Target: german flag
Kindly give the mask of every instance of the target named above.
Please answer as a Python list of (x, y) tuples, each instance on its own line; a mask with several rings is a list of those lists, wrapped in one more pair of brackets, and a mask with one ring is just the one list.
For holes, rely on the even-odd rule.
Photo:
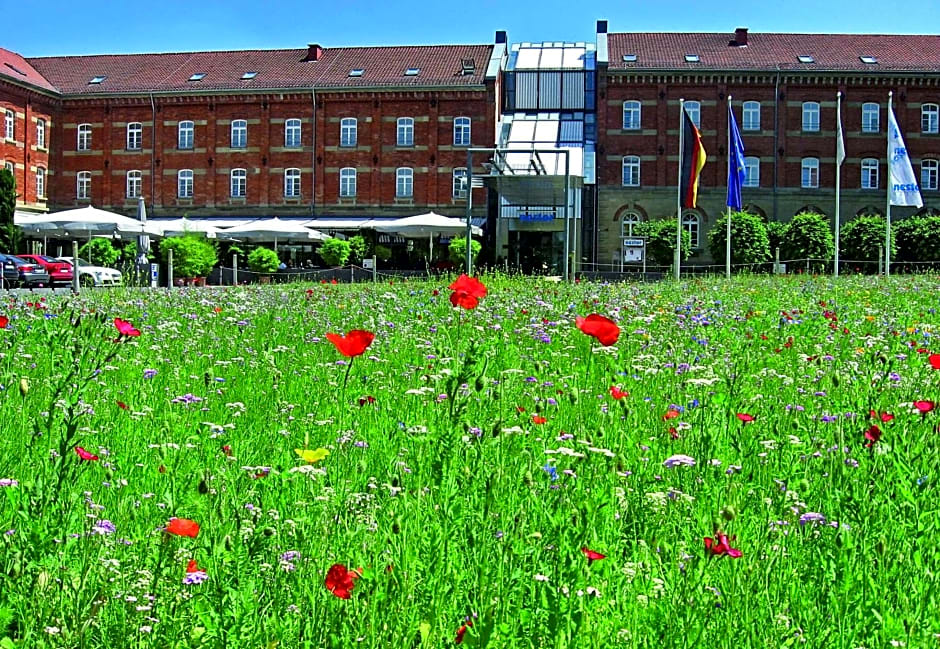
[(701, 134), (683, 107), (683, 149), (681, 159), (680, 199), (683, 208), (697, 208), (697, 196), (700, 173), (706, 161), (706, 153), (701, 140)]

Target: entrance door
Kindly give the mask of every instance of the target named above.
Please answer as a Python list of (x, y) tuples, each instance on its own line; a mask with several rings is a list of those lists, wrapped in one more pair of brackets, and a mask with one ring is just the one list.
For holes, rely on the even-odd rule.
[(525, 231), (510, 232), (510, 245), (509, 258), (523, 273), (555, 275), (560, 274), (562, 268), (564, 243), (563, 232)]

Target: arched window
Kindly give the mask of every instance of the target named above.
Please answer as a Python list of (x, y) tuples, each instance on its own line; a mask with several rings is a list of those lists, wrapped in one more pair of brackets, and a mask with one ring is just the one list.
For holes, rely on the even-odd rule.
[(299, 148), (302, 146), (301, 141), (301, 119), (293, 118), (285, 121), (284, 142), (284, 146), (287, 148)]
[(742, 120), (742, 131), (759, 131), (761, 127), (760, 124), (760, 103), (756, 101), (747, 101), (743, 103)]
[(194, 146), (194, 121), (185, 120), (178, 123), (178, 149), (192, 149)]
[(246, 195), (247, 174), (246, 169), (239, 168), (235, 169), (232, 169), (230, 173), (230, 193), (231, 197), (237, 197), (244, 198)]
[(629, 187), (640, 187), (640, 158), (637, 156), (624, 156), (622, 160), (622, 185)]
[(357, 185), (356, 169), (352, 168), (344, 168), (340, 170), (340, 197), (355, 197), (357, 190), (356, 183)]
[(247, 121), (243, 119), (240, 119), (231, 121), (231, 148), (245, 148), (247, 145)]
[(396, 198), (409, 198), (413, 196), (413, 169), (409, 168), (398, 168), (396, 172)]
[(301, 197), (301, 170), (298, 168), (287, 168), (284, 173), (284, 194), (285, 198), (297, 198)]
[(91, 171), (82, 171), (77, 173), (76, 198), (80, 200), (89, 200), (91, 197)]
[(818, 132), (820, 128), (820, 106), (818, 102), (804, 102), (802, 105), (802, 130), (805, 132)]
[(126, 173), (126, 198), (136, 198), (141, 196), (141, 192), (142, 174), (140, 170), (131, 170)]
[(470, 146), (471, 142), (471, 119), (468, 117), (458, 117), (454, 119), (454, 137), (453, 135), (454, 146)]
[(189, 169), (184, 169), (179, 171), (178, 172), (178, 198), (193, 198), (193, 171)]
[(689, 232), (692, 248), (700, 248), (700, 218), (698, 214), (694, 212), (687, 212), (683, 214), (682, 223), (682, 227)]
[(42, 167), (37, 167), (36, 172), (36, 188), (37, 198), (44, 198), (46, 195), (45, 188), (46, 190), (46, 170)]
[(467, 195), (466, 181), (467, 177), (467, 169), (463, 167), (453, 168), (452, 177), (452, 197), (456, 199), (466, 199)]
[(938, 176), (940, 176), (940, 163), (935, 159), (926, 159), (921, 162), (921, 189), (924, 190), (934, 191), (938, 190)]
[(340, 123), (340, 146), (345, 147), (355, 147), (357, 143), (357, 118), (343, 118)]
[(880, 129), (880, 107), (878, 103), (871, 102), (867, 102), (862, 105), (862, 133), (878, 133)]
[(819, 188), (819, 162), (818, 158), (812, 157), (802, 158), (801, 165), (801, 188)]
[(87, 151), (91, 149), (91, 140), (92, 128), (91, 124), (86, 123), (84, 124), (79, 124), (77, 131), (77, 151)]
[(639, 130), (641, 127), (641, 101), (629, 100), (623, 102), (623, 130)]
[(138, 122), (132, 122), (127, 124), (126, 131), (126, 148), (129, 150), (138, 150), (142, 148), (142, 124)]
[(403, 117), (397, 119), (397, 135), (396, 142), (397, 146), (414, 146), (414, 119), (409, 117)]
[(940, 108), (937, 104), (931, 103), (922, 104), (922, 133), (937, 134), (940, 130)]
[(743, 185), (745, 187), (759, 187), (760, 183), (760, 161), (759, 157), (751, 156), (747, 156), (745, 159), (745, 177)]
[(636, 212), (630, 212), (624, 213), (621, 223), (621, 237), (624, 238), (635, 236), (635, 230), (643, 221), (642, 216)]
[(700, 128), (701, 120), (701, 105), (699, 101), (684, 101), (684, 107), (690, 119), (697, 128)]
[(879, 185), (879, 161), (875, 158), (864, 158), (861, 163), (861, 189), (878, 189)]

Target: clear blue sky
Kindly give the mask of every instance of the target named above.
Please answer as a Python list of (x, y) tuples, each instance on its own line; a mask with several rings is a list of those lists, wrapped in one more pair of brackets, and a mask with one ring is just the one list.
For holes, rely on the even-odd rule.
[(4, 1), (2, 46), (26, 56), (79, 54), (304, 47), (310, 41), (327, 47), (369, 45), (491, 43), (496, 29), (507, 30), (510, 42), (553, 40), (594, 40), (595, 20), (608, 19), (611, 31), (702, 31), (731, 33), (736, 26), (747, 26), (753, 32), (863, 33), (940, 34), (940, 2), (936, 0), (819, 0), (808, 2), (797, 0), (627, 0), (611, 1), (545, 0), (536, 2), (505, 0), (446, 1), (386, 0), (158, 0), (132, 3), (125, 0), (51, 0), (43, 3)]

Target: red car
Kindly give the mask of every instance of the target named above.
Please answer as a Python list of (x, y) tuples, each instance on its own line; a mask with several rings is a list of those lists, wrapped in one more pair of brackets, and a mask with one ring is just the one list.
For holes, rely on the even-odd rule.
[(32, 261), (45, 269), (50, 274), (50, 284), (63, 283), (71, 283), (73, 279), (73, 273), (71, 265), (67, 263), (59, 261), (49, 256), (27, 254), (18, 256), (27, 260)]

